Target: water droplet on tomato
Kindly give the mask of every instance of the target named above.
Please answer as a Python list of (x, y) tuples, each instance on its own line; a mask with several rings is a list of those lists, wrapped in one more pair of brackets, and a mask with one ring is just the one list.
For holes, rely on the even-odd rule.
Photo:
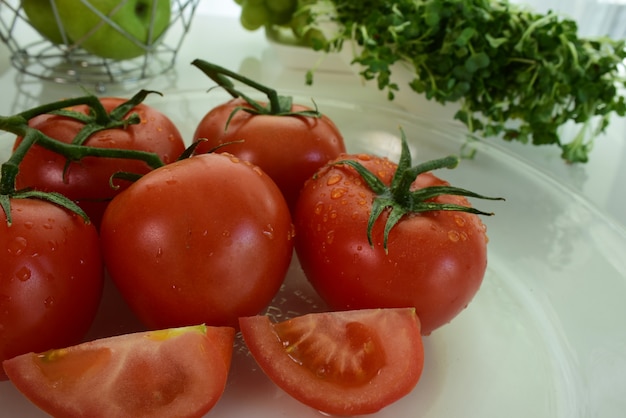
[(54, 306), (55, 302), (55, 300), (53, 296), (48, 296), (44, 301), (44, 306), (47, 308), (51, 308)]
[(27, 222), (24, 222), (24, 227), (27, 229), (32, 229), (34, 225), (33, 222), (29, 221), (25, 221)]
[(44, 223), (43, 226), (44, 229), (48, 229), (49, 230), (53, 228), (53, 226), (49, 223)]
[(264, 236), (271, 240), (275, 239), (274, 238), (274, 229), (272, 225), (271, 224), (267, 224), (265, 229), (262, 232)]
[(14, 256), (18, 256), (24, 252), (28, 245), (28, 241), (23, 237), (20, 236), (16, 237), (11, 241), (7, 247), (7, 250), (9, 254)]
[(255, 165), (253, 166), (252, 167), (253, 171), (260, 176), (264, 176), (262, 175), (264, 174), (261, 168)]
[(335, 232), (334, 230), (331, 230), (327, 232), (326, 237), (326, 243), (328, 244), (332, 244), (334, 240)]
[(20, 281), (24, 282), (30, 279), (31, 277), (31, 271), (28, 267), (24, 266), (22, 267), (16, 271), (16, 276)]
[(461, 238), (460, 234), (456, 231), (455, 230), (452, 230), (448, 231), (448, 237), (450, 241), (454, 242), (458, 242)]
[(327, 180), (327, 185), (331, 186), (332, 185), (339, 183), (341, 181), (342, 177), (340, 174), (334, 174), (330, 176), (329, 176)]
[(316, 375), (321, 378), (323, 379), (330, 374), (330, 370), (329, 369), (326, 365), (321, 365), (323, 366), (318, 367), (316, 371)]
[(240, 159), (236, 157), (231, 155), (230, 158), (230, 160), (234, 163), (239, 163), (241, 160)]
[(155, 256), (157, 257), (155, 258), (161, 258), (163, 255), (163, 249), (164, 248), (161, 247), (157, 248), (157, 251)]
[(459, 227), (463, 227), (464, 226), (466, 222), (465, 218), (464, 218), (460, 216), (455, 216), (454, 218), (455, 222)]
[(54, 252), (55, 251), (57, 250), (57, 242), (52, 240), (49, 240), (48, 243), (50, 251)]
[(347, 193), (347, 189), (341, 187), (337, 187), (331, 190), (331, 195), (330, 195), (332, 199), (338, 199), (342, 197)]
[(357, 159), (363, 161), (370, 161), (371, 159), (371, 155), (367, 154), (359, 154), (358, 156), (357, 154)]
[(320, 202), (318, 202), (314, 208), (314, 212), (316, 215), (320, 215), (322, 212), (324, 208), (324, 204)]

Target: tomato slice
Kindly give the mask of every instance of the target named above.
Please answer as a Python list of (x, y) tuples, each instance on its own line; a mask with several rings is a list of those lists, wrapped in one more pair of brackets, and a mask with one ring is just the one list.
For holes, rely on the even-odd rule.
[(308, 314), (274, 324), (266, 315), (240, 318), (240, 331), (251, 353), (261, 368), (275, 384), (299, 401), (324, 413), (343, 416), (373, 413), (394, 402), (410, 392), (416, 385), (421, 375), (424, 361), (424, 353), (419, 321), (413, 308), (373, 309)]
[(116, 336), (92, 341), (67, 348), (52, 350), (40, 354), (30, 353), (18, 356), (3, 362), (4, 369), (16, 388), (40, 408), (53, 416), (72, 417), (200, 417), (208, 412), (217, 402), (224, 391), (231, 361), (235, 330), (229, 327), (211, 327), (200, 325)]

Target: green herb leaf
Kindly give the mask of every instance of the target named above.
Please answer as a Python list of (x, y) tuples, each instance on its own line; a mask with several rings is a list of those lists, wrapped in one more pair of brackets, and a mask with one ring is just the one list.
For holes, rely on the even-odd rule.
[[(306, 17), (306, 30), (319, 29), (331, 22), (338, 27), (337, 34), (316, 49), (330, 52), (342, 50), (345, 40), (358, 47), (352, 63), (360, 67), (360, 73), (366, 80), (375, 80), (379, 89), (387, 91), (387, 96), (392, 100), (399, 89), (409, 88), (431, 100), (443, 103), (458, 102), (462, 109), (456, 116), (472, 133), (486, 137), (499, 136), (505, 140), (540, 145), (550, 144), (562, 148), (562, 158), (568, 162), (585, 162), (592, 147), (593, 138), (605, 130), (613, 113), (624, 117), (626, 107), (623, 92), (626, 85), (624, 74), (626, 55), (626, 41), (606, 38), (588, 39), (579, 36), (576, 22), (552, 12), (541, 14), (507, 0), (365, 0), (358, 2), (351, 0), (301, 0), (301, 5), (294, 15)], [(403, 61), (412, 65), (416, 76), (407, 86), (398, 85), (393, 78), (394, 63)], [(581, 125), (580, 137), (570, 142), (561, 140), (561, 127), (572, 122)], [(313, 83), (313, 71), (306, 74), (307, 85)], [(586, 129), (591, 120), (598, 125), (598, 129)]]

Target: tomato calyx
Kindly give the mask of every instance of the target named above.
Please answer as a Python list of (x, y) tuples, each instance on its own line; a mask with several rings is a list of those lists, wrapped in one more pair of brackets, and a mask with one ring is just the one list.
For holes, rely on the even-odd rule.
[(488, 197), (462, 188), (451, 186), (431, 186), (411, 191), (411, 186), (420, 174), (443, 168), (453, 169), (459, 164), (459, 156), (453, 155), (429, 161), (412, 166), (412, 159), (405, 133), (401, 129), (401, 153), (396, 171), (389, 187), (385, 184), (374, 174), (357, 161), (353, 160), (344, 160), (336, 161), (331, 165), (347, 165), (354, 168), (371, 190), (377, 195), (372, 203), (372, 207), (367, 226), (367, 235), (369, 244), (373, 247), (372, 232), (374, 224), (384, 211), (390, 209), (389, 215), (384, 227), (383, 242), (383, 248), (387, 251), (388, 236), (392, 228), (407, 214), (435, 211), (458, 211), (487, 216), (492, 216), (493, 213), (481, 211), (473, 207), (449, 203), (443, 203), (432, 201), (435, 197), (443, 195), (453, 195), (490, 200), (505, 200), (500, 197)]
[(89, 105), (90, 111), (88, 115), (84, 113), (71, 110), (65, 107), (48, 113), (72, 118), (83, 123), (85, 125), (72, 141), (72, 144), (81, 145), (85, 143), (89, 138), (93, 134), (100, 131), (119, 128), (124, 129), (130, 125), (137, 124), (141, 122), (139, 115), (133, 113), (125, 117), (133, 108), (143, 102), (149, 94), (161, 94), (160, 92), (142, 89), (131, 98), (119, 105), (108, 113), (107, 111), (99, 100), (93, 100)]
[[(239, 74), (217, 65), (200, 59), (196, 59), (191, 63), (198, 68), (229, 93), (234, 98), (241, 98), (247, 102), (251, 107), (238, 106), (232, 112), (226, 124), (226, 129), (232, 117), (239, 111), (244, 111), (254, 115), (293, 116), (300, 116), (318, 118), (323, 117), (314, 102), (314, 109), (310, 110), (292, 111), (293, 98), (290, 96), (279, 95), (277, 91)], [(232, 79), (236, 80), (265, 94), (268, 99), (267, 104), (260, 103), (252, 98), (236, 89)]]
[(0, 207), (5, 213), (7, 225), (12, 225), (11, 207), (10, 203), (11, 199), (26, 199), (30, 198), (43, 200), (62, 207), (75, 213), (81, 217), (86, 223), (90, 222), (88, 215), (84, 211), (84, 210), (73, 201), (60, 193), (56, 192), (45, 192), (29, 189), (23, 189), (10, 194), (0, 194)]

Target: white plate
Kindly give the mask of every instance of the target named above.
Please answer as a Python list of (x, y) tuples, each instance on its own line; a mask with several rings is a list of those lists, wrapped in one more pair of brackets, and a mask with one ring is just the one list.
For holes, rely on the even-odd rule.
[[(425, 338), (426, 362), (423, 377), (411, 394), (371, 417), (376, 418), (513, 417), (528, 418), (622, 417), (626, 407), (626, 302), (626, 232), (615, 225), (578, 195), (495, 145), (480, 143), (476, 159), (463, 161), (457, 169), (437, 173), (455, 184), (484, 194), (506, 196), (506, 202), (476, 201), (476, 207), (496, 212), (496, 216), (484, 219), (489, 232), (489, 264), (483, 286), (470, 306), (451, 323)], [(378, 153), (396, 160), (399, 152), (399, 126), (404, 129), (413, 147), (414, 161), (438, 157), (457, 152), (464, 141), (463, 133), (440, 123), (418, 119), (408, 114), (386, 108), (316, 98), (319, 108), (335, 121), (344, 134), (350, 151)], [(321, 414), (295, 401), (271, 383), (256, 367), (242, 345), (238, 343), (228, 385), (223, 397), (208, 416), (215, 418), (274, 418), (278, 417), (319, 418)], [(209, 108), (227, 99), (224, 94), (215, 91), (153, 98), (147, 101), (171, 116), (189, 140), (198, 120)], [(294, 261), (284, 287), (270, 309), (275, 316), (282, 318), (323, 308)], [(126, 314), (114, 289), (110, 287), (90, 338), (136, 330), (138, 324)], [(0, 384), (0, 403), (3, 417), (42, 417), (46, 416), (21, 396), (7, 381)], [(308, 103), (310, 98), (295, 96), (296, 101)]]

